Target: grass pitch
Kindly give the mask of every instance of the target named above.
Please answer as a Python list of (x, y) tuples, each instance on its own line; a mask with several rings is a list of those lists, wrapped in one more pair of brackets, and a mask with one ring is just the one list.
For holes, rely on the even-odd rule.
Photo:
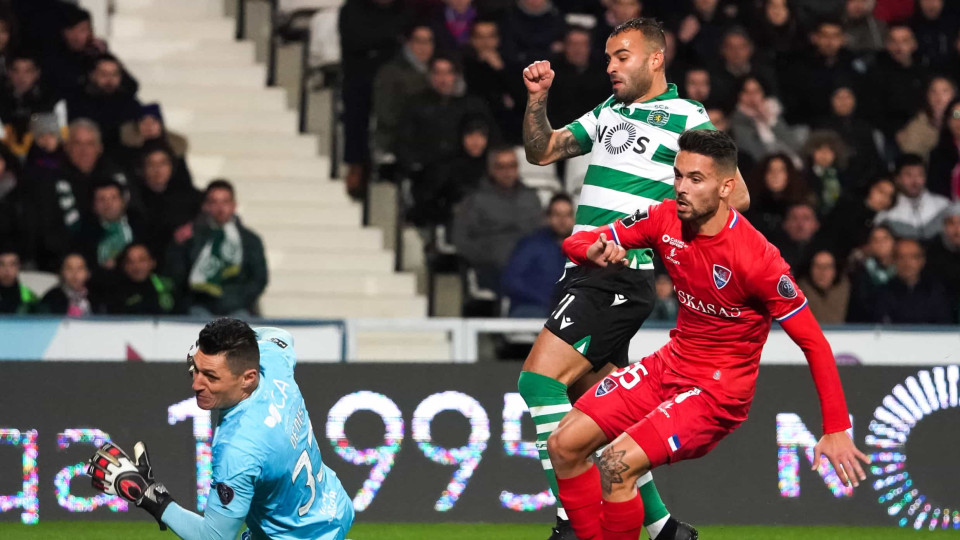
[[(828, 527), (708, 526), (699, 528), (703, 540), (884, 540), (960, 538), (960, 530), (926, 532), (919, 532), (891, 527), (884, 528)], [(361, 524), (354, 525), (348, 537), (353, 540), (446, 540), (452, 538), (459, 540), (480, 540), (497, 539), (520, 540), (543, 540), (548, 534), (547, 525), (459, 524)], [(16, 523), (0, 523), (0, 537), (4, 540), (94, 540), (107, 539), (152, 540), (171, 540), (177, 537), (169, 532), (160, 532), (153, 523), (99, 522), (48, 522), (33, 526), (27, 526)]]

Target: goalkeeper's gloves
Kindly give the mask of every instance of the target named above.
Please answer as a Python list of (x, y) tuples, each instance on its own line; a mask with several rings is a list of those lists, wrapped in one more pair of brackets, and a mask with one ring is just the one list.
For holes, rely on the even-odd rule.
[(161, 520), (164, 511), (168, 505), (174, 501), (163, 485), (155, 480), (145, 445), (141, 442), (136, 443), (134, 449), (134, 461), (127, 454), (113, 443), (107, 442), (102, 445), (90, 459), (87, 473), (92, 479), (92, 484), (94, 488), (110, 495), (117, 495), (148, 511), (157, 521), (161, 530), (166, 530), (166, 526)]

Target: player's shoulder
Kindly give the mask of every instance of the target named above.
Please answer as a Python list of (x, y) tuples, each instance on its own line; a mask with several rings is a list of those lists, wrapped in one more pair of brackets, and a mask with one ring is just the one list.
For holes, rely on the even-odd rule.
[(752, 273), (765, 273), (770, 271), (771, 266), (775, 266), (779, 270), (781, 265), (785, 265), (779, 250), (741, 214), (733, 209), (734, 215), (729, 226), (732, 231), (737, 252), (742, 265)]
[(592, 111), (595, 117), (599, 117), (600, 113), (605, 109), (611, 108), (616, 101), (614, 95), (610, 95), (609, 97), (595, 107)]

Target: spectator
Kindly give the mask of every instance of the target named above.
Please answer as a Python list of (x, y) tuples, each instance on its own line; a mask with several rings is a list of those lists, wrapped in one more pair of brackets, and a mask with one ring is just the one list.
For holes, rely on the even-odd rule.
[(781, 233), (771, 242), (780, 249), (782, 257), (790, 266), (794, 274), (806, 267), (810, 256), (813, 252), (813, 241), (820, 226), (814, 207), (810, 204), (803, 203), (793, 205), (788, 209), (783, 222)]
[(745, 30), (739, 27), (733, 27), (724, 35), (720, 51), (721, 62), (711, 74), (710, 83), (711, 95), (715, 101), (725, 107), (732, 107), (736, 104), (739, 84), (744, 77), (751, 76), (761, 80), (768, 95), (777, 95), (776, 76), (772, 68), (762, 62), (755, 56), (753, 43)]
[(852, 292), (848, 310), (847, 322), (856, 323), (874, 322), (875, 318), (877, 292), (895, 275), (894, 256), (894, 247), (896, 240), (890, 228), (884, 225), (878, 225), (871, 230), (868, 241), (862, 250), (855, 251), (851, 259), (853, 263), (851, 275)]
[(765, 56), (767, 61), (774, 62), (778, 65), (783, 61), (791, 57), (796, 52), (798, 45), (804, 41), (797, 19), (787, 0), (764, 0), (760, 20), (752, 26), (757, 49), (759, 53)]
[(781, 64), (780, 69), (781, 86), (792, 89), (786, 97), (787, 120), (792, 123), (806, 123), (813, 119), (825, 116), (830, 112), (830, 100), (832, 92), (841, 85), (855, 85), (860, 78), (860, 73), (854, 63), (855, 59), (850, 51), (845, 48), (844, 37), (842, 26), (837, 20), (825, 19), (819, 23), (810, 38), (814, 46), (812, 51), (795, 62)]
[(870, 178), (882, 173), (886, 173), (886, 167), (882, 162), (878, 151), (874, 129), (870, 124), (856, 115), (857, 105), (857, 99), (852, 88), (848, 86), (840, 86), (831, 94), (831, 114), (817, 122), (817, 128), (830, 130), (838, 134), (846, 144), (849, 155), (849, 170), (858, 171), (859, 178)]
[(767, 96), (766, 90), (760, 80), (753, 76), (747, 76), (741, 80), (737, 91), (738, 99), (735, 111), (730, 119), (731, 131), (740, 151), (746, 153), (755, 161), (759, 161), (768, 153), (783, 152), (795, 157), (799, 145), (792, 131), (781, 117), (782, 106), (776, 98)]
[(123, 85), (124, 72), (118, 59), (110, 54), (103, 54), (94, 61), (87, 83), (82, 93), (75, 94), (67, 99), (69, 119), (74, 120), (80, 118), (92, 119), (100, 128), (104, 146), (110, 152), (119, 149), (121, 128), (124, 124), (136, 122), (140, 111), (140, 106), (129, 84)]
[(455, 52), (465, 47), (469, 41), (471, 30), (477, 16), (477, 12), (473, 5), (472, 0), (443, 0), (443, 4), (435, 10), (429, 22), (429, 26), (433, 34), (437, 49), (442, 51)]
[(550, 0), (516, 0), (515, 5), (508, 12), (501, 25), (502, 48), (505, 61), (511, 65), (526, 66), (534, 61), (553, 59), (561, 50), (565, 23), (562, 16)]
[(947, 107), (941, 125), (939, 139), (936, 146), (931, 152), (930, 157), (929, 182), (930, 190), (934, 193), (945, 196), (954, 201), (960, 200), (960, 98), (954, 98)]
[(43, 313), (61, 315), (72, 317), (81, 317), (94, 314), (99, 308), (99, 303), (96, 299), (96, 293), (91, 294), (88, 284), (91, 276), (84, 257), (78, 253), (70, 253), (65, 256), (61, 265), (59, 274), (60, 280), (57, 286), (49, 290), (43, 297), (40, 304), (39, 311)]
[(940, 66), (934, 66), (939, 72), (948, 75), (953, 81), (960, 81), (960, 31), (952, 43), (952, 47), (949, 55)]
[(901, 152), (919, 155), (927, 160), (930, 153), (937, 145), (948, 105), (957, 97), (956, 86), (949, 78), (937, 76), (930, 80), (927, 86), (925, 104), (911, 121), (896, 133), (896, 140)]
[(449, 225), (452, 218), (452, 210), (465, 196), (478, 188), (487, 168), (487, 150), (489, 145), (490, 127), (486, 121), (480, 118), (466, 118), (460, 132), (461, 147), (458, 154), (454, 157), (429, 166), (411, 187), (414, 205), (408, 215), (411, 222), (422, 227), (429, 227), (437, 225)]
[(910, 25), (918, 43), (918, 54), (926, 65), (942, 65), (950, 55), (952, 45), (957, 36), (960, 29), (960, 21), (951, 13), (944, 9), (945, 5), (945, 0), (917, 0), (915, 12)]
[(129, 244), (135, 241), (142, 242), (144, 235), (144, 224), (139, 215), (128, 213), (129, 196), (124, 187), (112, 180), (106, 180), (95, 185), (93, 189), (93, 215), (83, 222), (79, 238), (84, 254), (93, 267), (110, 270), (116, 268), (116, 260), (121, 251)]
[(841, 324), (846, 321), (850, 296), (850, 282), (844, 274), (838, 271), (836, 260), (830, 251), (820, 250), (812, 256), (806, 277), (800, 279), (798, 284), (808, 300), (811, 311), (820, 324)]
[(372, 103), (373, 80), (380, 67), (394, 56), (399, 47), (397, 38), (407, 25), (403, 3), (399, 0), (347, 0), (340, 9), (338, 23), (341, 44), (343, 84), (344, 161), (347, 165), (345, 182), (348, 193), (355, 198), (362, 198), (365, 194), (369, 168), (369, 125)]
[(461, 73), (459, 65), (449, 56), (437, 55), (430, 61), (429, 87), (412, 98), (401, 120), (398, 141), (398, 158), (407, 171), (417, 172), (432, 164), (451, 157), (457, 153), (459, 140), (457, 136), (464, 117), (481, 116), (486, 119), (490, 118), (489, 110), (482, 100), (472, 95), (460, 95), (458, 88)]
[[(563, 82), (551, 87), (549, 97), (548, 117), (552, 126), (565, 126), (604, 101), (611, 95), (611, 85), (603, 64), (590, 55), (590, 31), (582, 27), (571, 27), (565, 35), (563, 54), (553, 67), (556, 73), (556, 79)], [(523, 125), (517, 121), (517, 126)]]
[(897, 131), (903, 127), (923, 104), (923, 82), (928, 74), (916, 59), (917, 43), (911, 28), (904, 24), (892, 24), (889, 29), (885, 43), (885, 50), (879, 54), (876, 63), (868, 73), (868, 88), (875, 90), (869, 93), (872, 105), (868, 108), (872, 123), (880, 129), (888, 139), (893, 139)]
[(497, 147), (488, 152), (487, 181), (482, 181), (478, 190), (466, 197), (455, 211), (453, 223), (453, 239), (459, 253), (477, 273), (480, 288), (498, 290), (500, 283), (500, 274), (517, 242), (540, 225), (540, 202), (534, 190), (523, 185), (518, 173), (518, 158), (512, 147)]
[(683, 18), (676, 27), (678, 47), (688, 50), (692, 60), (711, 65), (716, 61), (716, 51), (720, 50), (723, 37), (727, 30), (736, 23), (735, 19), (719, 6), (719, 0), (693, 0), (690, 4), (692, 8), (690, 14)]
[(816, 244), (830, 250), (838, 260), (843, 261), (857, 248), (867, 243), (869, 236), (878, 213), (888, 210), (892, 207), (896, 191), (893, 183), (887, 178), (881, 177), (870, 186), (865, 197), (860, 194), (859, 190), (847, 191), (840, 199), (834, 208), (827, 214), (818, 236)]
[(845, 144), (835, 132), (823, 130), (811, 133), (804, 147), (804, 154), (807, 165), (806, 176), (806, 184), (813, 194), (817, 202), (818, 212), (821, 216), (828, 214), (835, 206), (843, 193), (852, 189), (855, 183), (846, 176), (847, 153)]
[(16, 18), (7, 5), (0, 5), (0, 81), (8, 76), (7, 69), (10, 60), (12, 56), (10, 52), (18, 48), (18, 37)]
[(781, 153), (767, 156), (746, 176), (752, 201), (749, 209), (745, 214), (751, 223), (768, 239), (776, 238), (781, 228), (783, 219), (788, 209), (795, 205), (807, 202), (811, 199), (800, 173), (786, 154)]
[(30, 263), (33, 258), (33, 217), (28, 213), (27, 201), (30, 191), (25, 178), (20, 170), (19, 161), (7, 148), (0, 144), (0, 243), (12, 243), (25, 262)]
[(951, 307), (948, 303), (944, 286), (938, 280), (922, 275), (926, 261), (923, 246), (915, 239), (899, 239), (896, 244), (894, 252), (896, 275), (878, 291), (876, 305), (875, 322), (894, 324), (948, 324), (956, 321), (951, 321)]
[(502, 279), (502, 292), (510, 301), (509, 316), (545, 319), (549, 314), (552, 306), (550, 302), (555, 283), (561, 278), (567, 260), (561, 249), (561, 244), (572, 232), (574, 224), (574, 211), (571, 198), (564, 193), (553, 195), (548, 205), (547, 214), (548, 226), (522, 238), (517, 244), (504, 269)]
[[(149, 141), (160, 141), (167, 145), (173, 152), (177, 160), (183, 160), (188, 148), (188, 141), (184, 136), (167, 130), (163, 117), (160, 103), (148, 103), (140, 106), (136, 123), (127, 123), (122, 125), (120, 131), (121, 144), (131, 153), (139, 156), (139, 150)], [(136, 162), (136, 157), (131, 160)], [(181, 164), (185, 166), (185, 162)]]
[(10, 245), (0, 246), (0, 314), (26, 314), (34, 312), (38, 302), (37, 296), (27, 287), (20, 283), (20, 271), (21, 267), (20, 258), (16, 250)]
[(949, 205), (949, 200), (942, 196), (931, 193), (926, 187), (926, 167), (921, 156), (906, 154), (898, 158), (894, 180), (899, 192), (895, 204), (890, 210), (882, 212), (877, 216), (877, 222), (887, 224), (897, 237), (921, 240), (929, 240), (941, 232), (943, 213)]
[(521, 78), (516, 76), (518, 69), (514, 66), (508, 66), (500, 53), (500, 44), (499, 31), (496, 22), (481, 20), (475, 23), (471, 34), (470, 45), (466, 52), (464, 64), (464, 80), (470, 93), (482, 99), (490, 108), (501, 134), (512, 144), (519, 144), (521, 139), (522, 117), (526, 100), (523, 90)]
[(41, 270), (56, 271), (69, 243), (80, 231), (82, 220), (91, 213), (92, 186), (95, 182), (112, 179), (126, 187), (126, 176), (102, 156), (103, 151), (98, 126), (89, 120), (80, 119), (71, 123), (65, 147), (67, 159), (60, 169), (54, 170), (45, 170), (43, 175), (30, 179), (31, 189), (29, 213), (34, 216), (38, 238), (36, 242), (37, 264)]
[(628, 20), (642, 16), (644, 7), (641, 0), (606, 0), (601, 2), (605, 8), (602, 14), (597, 18), (597, 22), (593, 29), (591, 50), (596, 58), (602, 58), (605, 52), (607, 38), (616, 27)]
[(203, 198), (203, 217), (193, 226), (189, 238), (171, 246), (167, 256), (168, 273), (178, 289), (188, 291), (188, 303), (191, 314), (197, 316), (227, 315), (235, 317), (247, 317), (253, 312), (257, 301), (267, 285), (268, 275), (263, 245), (259, 236), (242, 224), (236, 214), (236, 200), (233, 186), (225, 180), (215, 180), (208, 185)]
[(139, 198), (143, 208), (147, 225), (144, 234), (144, 241), (152, 253), (157, 253), (158, 266), (163, 267), (165, 260), (165, 250), (172, 240), (181, 242), (185, 240), (192, 223), (199, 213), (201, 204), (201, 195), (189, 181), (175, 181), (176, 176), (183, 174), (171, 149), (160, 142), (151, 142), (146, 145), (142, 154), (142, 181), (139, 187), (140, 194)]
[(63, 146), (61, 136), (62, 130), (54, 113), (41, 113), (33, 116), (30, 123), (30, 136), (31, 144), (25, 157), (24, 172), (25, 177), (32, 180), (49, 176), (66, 165), (67, 159)]
[(675, 321), (679, 312), (679, 306), (671, 279), (668, 274), (659, 274), (655, 280), (655, 287), (656, 299), (651, 314), (647, 320), (663, 321), (667, 321), (671, 322)]
[(434, 41), (433, 32), (428, 25), (413, 26), (407, 31), (404, 43), (398, 55), (380, 68), (373, 83), (373, 114), (376, 121), (376, 129), (374, 139), (376, 149), (386, 155), (395, 155), (395, 139), (402, 114), (412, 97), (426, 88), (428, 84), (427, 74), (429, 61), (434, 53)]
[[(62, 4), (60, 39), (58, 45), (49, 49), (42, 60), (44, 71), (54, 89), (59, 95), (66, 96), (81, 92), (96, 59), (107, 51), (107, 44), (94, 36), (90, 13), (83, 9), (72, 5)], [(128, 90), (135, 93), (138, 85), (131, 77), (127, 77)]]
[(929, 265), (928, 269), (931, 276), (941, 281), (946, 288), (954, 322), (960, 321), (958, 317), (960, 309), (960, 203), (953, 203), (944, 217), (943, 230), (940, 236), (931, 242), (927, 252)]
[(874, 15), (880, 20), (890, 23), (896, 21), (905, 20), (913, 15), (915, 0), (877, 0), (877, 5), (874, 11)]
[(710, 73), (706, 68), (696, 66), (686, 71), (684, 76), (683, 93), (684, 98), (696, 101), (702, 104), (709, 103), (712, 90), (712, 83)]
[(30, 122), (34, 114), (51, 112), (59, 98), (40, 83), (41, 72), (34, 58), (24, 54), (9, 56), (9, 65), (7, 71), (7, 82), (0, 96), (0, 117), (3, 121), (5, 133), (3, 142), (19, 156), (25, 156), (33, 141), (30, 131)]
[(872, 15), (876, 0), (846, 0), (843, 20), (847, 48), (856, 55), (870, 55), (883, 49), (887, 28), (886, 24)]
[(124, 248), (117, 258), (118, 269), (105, 285), (104, 293), (106, 313), (120, 315), (164, 315), (174, 313), (176, 306), (176, 297), (173, 283), (170, 279), (156, 275), (156, 261), (146, 246), (141, 243), (131, 243)]

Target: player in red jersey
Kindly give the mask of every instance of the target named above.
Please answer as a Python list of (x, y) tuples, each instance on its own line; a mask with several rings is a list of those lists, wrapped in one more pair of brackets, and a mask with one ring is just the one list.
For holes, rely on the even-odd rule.
[[(669, 343), (640, 362), (612, 373), (581, 397), (548, 440), (548, 451), (558, 478), (560, 497), (579, 539), (632, 540), (640, 537), (644, 509), (637, 494), (636, 479), (654, 467), (704, 455), (745, 420), (754, 392), (761, 351), (774, 317), (803, 351), (811, 370), (821, 404), (824, 434), (815, 448), (815, 464), (825, 454), (845, 483), (857, 486), (866, 477), (859, 461), (870, 462), (845, 432), (851, 426), (832, 351), (777, 249), (727, 203), (735, 183), (737, 148), (729, 136), (717, 131), (688, 131), (681, 136), (675, 166), (675, 198), (604, 227), (577, 233), (564, 242), (564, 251), (575, 263), (602, 266), (622, 263), (627, 249), (652, 248), (659, 253), (673, 281), (681, 308)], [(611, 441), (594, 464), (589, 459), (596, 450)]]

